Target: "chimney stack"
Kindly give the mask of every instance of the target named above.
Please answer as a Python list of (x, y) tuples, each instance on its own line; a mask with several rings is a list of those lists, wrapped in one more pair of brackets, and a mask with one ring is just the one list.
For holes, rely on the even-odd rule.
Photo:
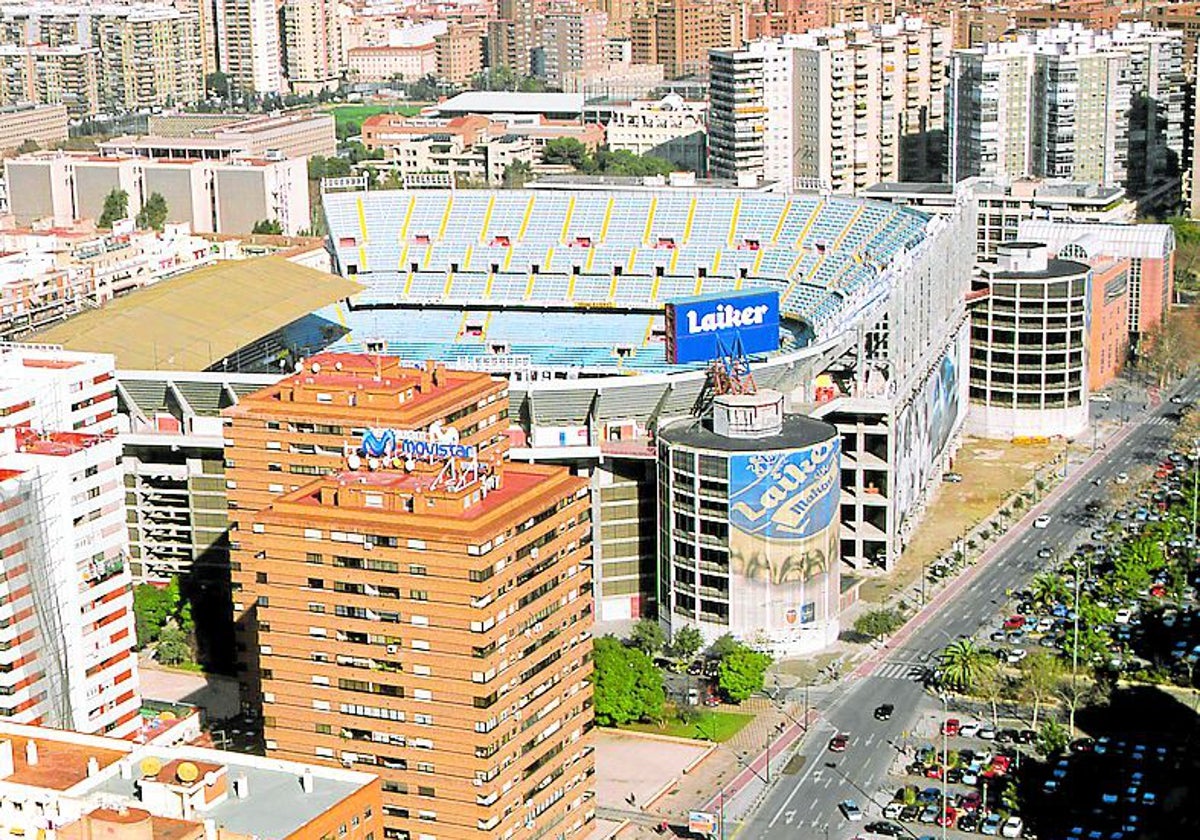
[(314, 787), (314, 779), (313, 774), (310, 768), (305, 767), (300, 778), (302, 791), (306, 794), (312, 794)]
[(36, 766), (38, 763), (38, 748), (36, 742), (32, 739), (27, 741), (26, 746), (26, 763), (30, 766)]

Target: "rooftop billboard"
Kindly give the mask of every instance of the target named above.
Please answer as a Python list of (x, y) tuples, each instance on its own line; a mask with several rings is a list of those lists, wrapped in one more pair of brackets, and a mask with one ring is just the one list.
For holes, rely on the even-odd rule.
[(669, 363), (680, 364), (713, 360), (719, 356), (719, 346), (731, 349), (738, 338), (746, 354), (772, 352), (779, 348), (779, 295), (774, 290), (756, 290), (751, 291), (722, 293), (670, 301), (665, 304), (666, 358)]

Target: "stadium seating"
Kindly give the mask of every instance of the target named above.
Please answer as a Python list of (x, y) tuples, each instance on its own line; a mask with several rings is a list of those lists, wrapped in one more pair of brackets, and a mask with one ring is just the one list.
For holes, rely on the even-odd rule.
[[(351, 331), (336, 345), (350, 349), (373, 341), (438, 358), (493, 352), (498, 345), (550, 366), (664, 370), (660, 321), (663, 302), (683, 296), (770, 287), (781, 294), (781, 313), (791, 326), (780, 338), (786, 348), (841, 327), (848, 308), (874, 296), (861, 294), (890, 281), (889, 262), (923, 238), (928, 216), (910, 209), (844, 197), (739, 193), (733, 191), (577, 192), (416, 190), (328, 193), (322, 197), (336, 267), (366, 287), (350, 304), (332, 308), (327, 315)], [(465, 331), (463, 309), (469, 309), (472, 327)]]

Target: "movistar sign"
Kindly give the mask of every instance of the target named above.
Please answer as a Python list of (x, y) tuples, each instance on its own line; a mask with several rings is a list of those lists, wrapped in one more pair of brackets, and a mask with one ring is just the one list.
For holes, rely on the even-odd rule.
[(730, 348), (739, 339), (746, 354), (776, 351), (779, 345), (779, 295), (774, 290), (754, 290), (742, 292), (728, 292), (667, 302), (665, 309), (666, 343), (667, 360), (673, 364), (712, 360), (718, 356), (719, 342)]
[(397, 430), (386, 428), (371, 428), (364, 430), (357, 453), (363, 457), (382, 459), (397, 457), (432, 460), (463, 459), (474, 459), (477, 454), (476, 446), (459, 444), (457, 430), (450, 428), (441, 428), (439, 424), (428, 431)]

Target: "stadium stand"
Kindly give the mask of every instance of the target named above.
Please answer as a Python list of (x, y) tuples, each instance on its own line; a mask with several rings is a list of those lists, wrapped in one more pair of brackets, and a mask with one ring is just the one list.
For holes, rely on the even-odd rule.
[(679, 369), (664, 362), (661, 310), (667, 300), (715, 292), (769, 287), (780, 292), (784, 350), (836, 335), (862, 304), (886, 294), (891, 260), (924, 239), (928, 216), (907, 208), (849, 198), (740, 193), (729, 191), (593, 192), (473, 191), (418, 190), (326, 193), (324, 204), (336, 269), (364, 285), (364, 291), (317, 314), (348, 329), (334, 349), (380, 348), (406, 356), (445, 359), (504, 353), (527, 355), (535, 366), (601, 372), (658, 372)]

